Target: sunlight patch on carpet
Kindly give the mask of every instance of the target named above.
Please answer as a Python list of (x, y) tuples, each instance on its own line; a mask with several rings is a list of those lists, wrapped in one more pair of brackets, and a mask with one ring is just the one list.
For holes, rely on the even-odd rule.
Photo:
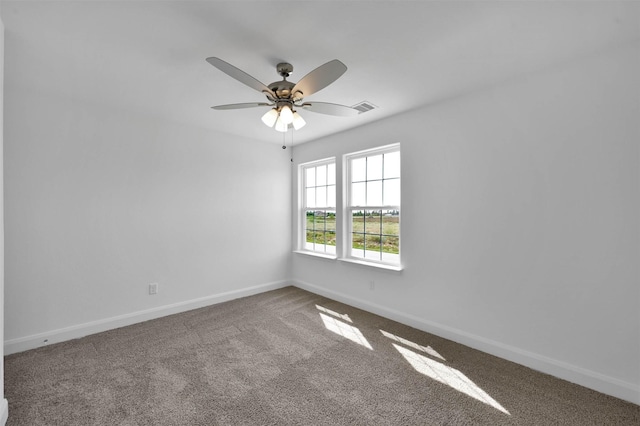
[(339, 313), (324, 307), (316, 304), (316, 308), (321, 311), (348, 322), (351, 323), (353, 322), (349, 316), (348, 314), (341, 314)]
[(344, 337), (354, 342), (371, 350), (373, 349), (367, 340), (363, 335), (359, 329), (322, 313), (319, 313), (326, 328), (331, 331)]
[(495, 408), (504, 413), (510, 415), (508, 411), (492, 398), (465, 375), (460, 371), (445, 365), (440, 362), (431, 359), (398, 345), (392, 344), (403, 356), (415, 370), (437, 381), (447, 385), (467, 395)]
[(383, 330), (379, 330), (383, 335), (389, 338), (405, 345), (414, 349), (427, 353), (433, 357), (438, 358), (446, 362), (446, 359), (435, 350), (429, 346), (426, 347), (393, 334)]

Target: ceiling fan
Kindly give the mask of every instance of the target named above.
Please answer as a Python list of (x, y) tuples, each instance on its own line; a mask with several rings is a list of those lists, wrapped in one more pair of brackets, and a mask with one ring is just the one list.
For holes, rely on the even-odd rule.
[(205, 60), (223, 72), (242, 83), (264, 94), (269, 102), (242, 103), (213, 106), (212, 108), (218, 110), (226, 110), (259, 107), (270, 107), (269, 111), (263, 115), (262, 120), (269, 128), (275, 126), (276, 131), (285, 132), (292, 126), (296, 131), (306, 124), (296, 109), (304, 109), (317, 113), (338, 116), (353, 116), (359, 114), (358, 110), (348, 106), (323, 102), (304, 101), (304, 98), (318, 92), (332, 83), (345, 73), (347, 68), (342, 62), (336, 59), (322, 65), (307, 74), (297, 84), (286, 80), (293, 71), (293, 66), (288, 63), (279, 63), (276, 69), (282, 80), (271, 83), (267, 86), (248, 74), (234, 66), (216, 57), (210, 57)]

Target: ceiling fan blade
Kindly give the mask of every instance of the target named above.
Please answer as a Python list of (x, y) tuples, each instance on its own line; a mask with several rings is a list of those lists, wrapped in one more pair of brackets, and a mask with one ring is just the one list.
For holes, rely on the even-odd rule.
[(216, 57), (210, 57), (205, 59), (206, 61), (231, 77), (248, 86), (260, 92), (265, 92), (273, 97), (275, 96), (271, 90), (267, 86), (248, 74), (236, 67)]
[(354, 116), (360, 113), (359, 111), (353, 108), (344, 105), (322, 102), (306, 102), (301, 105), (304, 109), (317, 113), (335, 116)]
[[(306, 75), (295, 85), (291, 91), (295, 99), (301, 99), (319, 91), (332, 83), (345, 73), (347, 68), (342, 62), (336, 59), (328, 62), (315, 69)], [(297, 94), (296, 92), (301, 92)]]
[(273, 104), (265, 103), (240, 103), (238, 104), (232, 104), (220, 105), (211, 107), (212, 109), (221, 110), (226, 110), (241, 109), (257, 107), (264, 107), (273, 106)]

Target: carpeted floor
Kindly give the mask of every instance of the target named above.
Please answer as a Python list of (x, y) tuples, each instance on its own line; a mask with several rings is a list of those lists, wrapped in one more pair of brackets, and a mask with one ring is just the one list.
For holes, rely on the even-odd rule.
[(22, 425), (386, 425), (640, 425), (640, 407), (555, 378), (293, 287), (277, 290), (5, 357), (5, 391), (9, 404), (9, 426)]

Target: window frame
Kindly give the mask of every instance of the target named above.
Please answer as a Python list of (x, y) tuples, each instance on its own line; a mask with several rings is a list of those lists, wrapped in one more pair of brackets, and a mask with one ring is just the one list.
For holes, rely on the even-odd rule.
[[(334, 231), (336, 244), (332, 246), (325, 241), (322, 245), (325, 250), (320, 250), (312, 249), (307, 247), (307, 212), (313, 210), (315, 219), (315, 212), (321, 211), (325, 213), (325, 226), (322, 232), (326, 235), (328, 232), (326, 226), (326, 217), (332, 211), (337, 222), (338, 214), (337, 197), (338, 186), (337, 175), (337, 169), (338, 165), (335, 157), (332, 157), (324, 159), (303, 163), (298, 166), (299, 173), (298, 180), (300, 189), (299, 194), (299, 204), (298, 215), (299, 227), (298, 225), (299, 234), (297, 246), (299, 252), (312, 255), (334, 259), (337, 258), (337, 252), (339, 244), (339, 229), (336, 223)], [(330, 165), (334, 166), (333, 186), (335, 187), (335, 194), (333, 206), (308, 206), (307, 193), (307, 175), (306, 171), (311, 168), (316, 168)], [(324, 186), (328, 188), (330, 186), (327, 174), (327, 180)], [(328, 247), (334, 247), (333, 252), (327, 250)], [(318, 188), (317, 184), (314, 188)]]
[[(392, 144), (343, 155), (342, 170), (344, 171), (342, 187), (344, 192), (343, 205), (341, 210), (344, 224), (344, 237), (342, 241), (342, 260), (363, 264), (398, 270), (402, 269), (401, 244), (401, 203), (402, 170), (401, 161), (401, 151), (399, 142)], [(398, 178), (400, 187), (397, 204), (365, 205), (352, 205), (352, 198), (352, 181), (353, 169), (352, 162), (357, 159), (393, 153), (399, 154), (400, 169)], [(384, 260), (382, 246), (380, 248), (380, 259), (366, 258), (366, 242), (364, 252), (364, 257), (354, 255), (353, 240), (354, 233), (353, 224), (353, 214), (357, 211), (383, 211), (393, 210), (398, 212), (398, 251), (397, 258), (390, 259), (390, 255)], [(380, 218), (381, 227), (380, 234), (370, 234), (380, 236), (380, 244), (382, 244), (382, 238), (386, 236), (382, 231), (382, 222), (383, 218), (381, 213)], [(371, 179), (371, 181), (380, 180), (384, 186), (384, 175), (379, 179)], [(368, 233), (364, 232), (365, 240)], [(364, 182), (369, 182), (366, 176)], [(364, 221), (366, 225), (366, 213)]]

